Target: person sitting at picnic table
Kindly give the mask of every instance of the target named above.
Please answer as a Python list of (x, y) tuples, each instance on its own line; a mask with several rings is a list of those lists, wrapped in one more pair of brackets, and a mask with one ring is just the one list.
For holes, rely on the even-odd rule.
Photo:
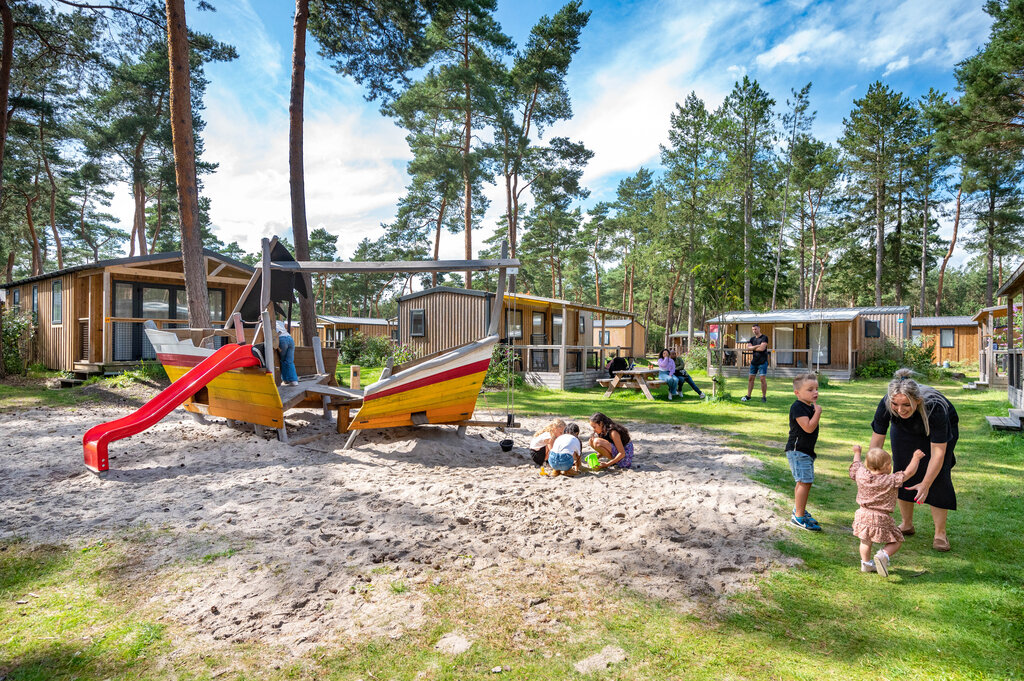
[[(679, 385), (685, 382), (695, 391), (700, 398), (705, 398), (706, 396), (695, 383), (692, 378), (685, 369), (684, 361), (681, 357), (677, 357), (677, 353), (674, 349), (670, 351), (670, 356), (676, 364), (675, 375), (679, 381)], [(677, 394), (682, 393), (677, 387)]]
[(663, 348), (659, 354), (658, 365), (659, 370), (658, 379), (666, 384), (668, 388), (668, 399), (672, 400), (673, 396), (679, 395), (678, 390), (679, 380), (675, 375), (676, 369), (676, 365), (667, 348)]

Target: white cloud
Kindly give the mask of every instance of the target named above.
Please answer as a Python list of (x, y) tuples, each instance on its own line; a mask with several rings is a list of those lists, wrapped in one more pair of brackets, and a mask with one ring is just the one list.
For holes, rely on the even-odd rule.
[(886, 77), (893, 73), (905, 69), (910, 65), (910, 60), (909, 56), (905, 55), (898, 60), (888, 63), (882, 77)]
[(797, 31), (769, 50), (757, 56), (754, 62), (761, 68), (770, 69), (780, 64), (789, 64), (810, 63), (812, 59), (828, 52), (836, 46), (842, 44), (846, 37), (842, 32), (834, 30), (821, 28), (809, 28)]

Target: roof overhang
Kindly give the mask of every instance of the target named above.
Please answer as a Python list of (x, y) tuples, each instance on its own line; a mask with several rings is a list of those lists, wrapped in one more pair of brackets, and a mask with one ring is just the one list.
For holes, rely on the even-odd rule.
[(809, 310), (761, 312), (742, 311), (724, 313), (708, 321), (707, 323), (808, 323), (820, 322), (853, 321), (861, 314), (861, 310), (851, 309), (837, 309), (835, 310)]

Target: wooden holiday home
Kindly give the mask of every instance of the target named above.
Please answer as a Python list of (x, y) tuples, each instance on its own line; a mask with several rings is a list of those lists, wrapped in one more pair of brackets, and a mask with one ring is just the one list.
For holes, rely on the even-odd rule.
[(946, 362), (974, 362), (977, 358), (979, 346), (978, 331), (978, 322), (969, 316), (941, 316), (937, 317), (913, 317), (911, 325), (911, 338), (916, 339), (925, 339), (933, 344), (934, 363), (940, 365)]
[(721, 357), (721, 371), (727, 376), (748, 376), (752, 355), (748, 341), (753, 336), (752, 325), (760, 325), (761, 333), (769, 338), (769, 376), (794, 376), (802, 372), (817, 371), (836, 379), (845, 380), (852, 378), (859, 362), (889, 340), (899, 343), (910, 338), (911, 320), (909, 306), (811, 309), (789, 309), (766, 312), (738, 311), (728, 312), (707, 321), (706, 330), (709, 342), (708, 369), (711, 375), (719, 370), (717, 357)]
[[(189, 327), (182, 261), (180, 251), (92, 262), (0, 285), (5, 290), (8, 305), (33, 315), (35, 330), (31, 361), (42, 362), (48, 369), (89, 374), (119, 372), (144, 360), (155, 360), (155, 354), (143, 331), (143, 322), (151, 319), (161, 328)], [(227, 313), (234, 307), (254, 268), (210, 250), (203, 250), (207, 275), (211, 322), (223, 326)]]
[(317, 325), (321, 339), (325, 347), (334, 348), (347, 338), (357, 333), (367, 336), (391, 337), (394, 326), (387, 319), (328, 315), (319, 315), (317, 319)]
[[(603, 319), (632, 318), (631, 314), (618, 310), (523, 294), (505, 294), (498, 328), (501, 342), (513, 345), (515, 369), (530, 383), (558, 389), (594, 386), (598, 378), (607, 377), (604, 365), (617, 355), (632, 356), (632, 347), (594, 343), (594, 325)], [(438, 286), (404, 296), (398, 300), (398, 343), (412, 350), (417, 358), (441, 353), (478, 337), (490, 323), (492, 292)]]
[[(691, 343), (687, 330), (681, 330), (668, 335), (670, 349), (675, 349), (677, 352), (684, 353), (689, 350)], [(706, 337), (705, 332), (700, 330), (695, 330), (693, 336), (693, 342), (702, 342)]]
[(626, 318), (622, 319), (608, 319), (603, 322), (599, 319), (595, 320), (593, 341), (594, 345), (613, 346), (627, 348), (626, 355), (632, 357), (644, 357), (646, 353), (647, 335), (644, 325), (634, 318)]

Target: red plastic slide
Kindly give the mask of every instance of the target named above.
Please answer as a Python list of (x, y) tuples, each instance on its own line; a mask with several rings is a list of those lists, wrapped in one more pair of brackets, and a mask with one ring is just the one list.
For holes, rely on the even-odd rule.
[(152, 426), (219, 375), (232, 369), (259, 366), (262, 362), (253, 354), (253, 345), (228, 344), (204, 360), (132, 414), (110, 422), (98, 425), (88, 430), (83, 437), (84, 460), (86, 467), (97, 473), (108, 471), (108, 444), (112, 441), (132, 436)]

